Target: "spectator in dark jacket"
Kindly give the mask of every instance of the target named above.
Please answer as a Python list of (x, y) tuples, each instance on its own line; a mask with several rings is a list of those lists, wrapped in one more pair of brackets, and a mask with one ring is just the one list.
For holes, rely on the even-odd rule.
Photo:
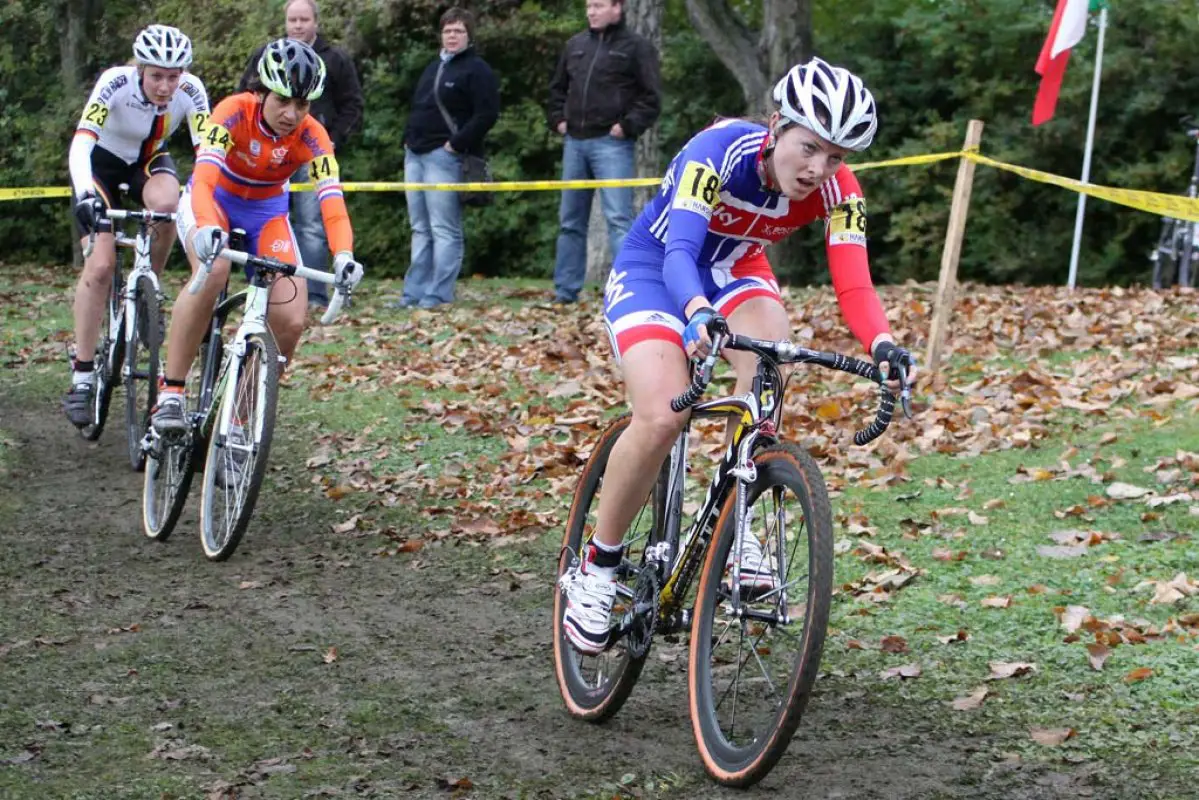
[[(441, 52), (423, 73), (416, 86), (404, 136), (405, 151), (404, 176), (409, 183), (461, 183), (463, 154), (484, 155), (484, 137), (497, 121), (499, 110), (499, 84), (492, 70), (471, 45), (474, 32), (474, 17), (463, 9), (451, 8), (440, 17)], [(431, 308), (453, 302), (455, 283), (462, 266), (464, 247), (459, 194), (453, 191), (408, 191), (406, 197), (412, 234), (410, 266), (406, 272), (400, 306)]]
[[(564, 136), (563, 180), (632, 178), (635, 174), (634, 140), (656, 122), (660, 112), (660, 96), (658, 54), (648, 41), (625, 26), (622, 0), (585, 0), (589, 29), (572, 37), (564, 49), (550, 86), (548, 121), (551, 129)], [(587, 235), (593, 190), (569, 190), (562, 192), (554, 278), (557, 302), (575, 303), (585, 280)], [(618, 252), (634, 217), (634, 193), (631, 186), (599, 190), (613, 257)]]
[[(358, 130), (362, 122), (364, 102), (356, 68), (346, 51), (333, 45), (318, 34), (319, 12), (316, 0), (290, 0), (285, 7), (286, 37), (302, 41), (312, 46), (325, 63), (327, 75), (323, 95), (311, 103), (310, 111), (328, 131), (336, 152), (339, 156), (347, 139)], [(327, 269), (329, 250), (320, 213), (319, 200), (315, 192), (296, 192), (291, 195), (291, 217), (303, 265), (317, 269)], [(238, 91), (246, 91), (257, 77), (258, 64), (264, 45), (253, 53), (239, 84)], [(322, 307), (328, 304), (328, 289), (324, 283), (308, 282), (308, 295), (310, 304)], [(295, 182), (306, 182), (309, 178), (307, 164), (292, 175)]]

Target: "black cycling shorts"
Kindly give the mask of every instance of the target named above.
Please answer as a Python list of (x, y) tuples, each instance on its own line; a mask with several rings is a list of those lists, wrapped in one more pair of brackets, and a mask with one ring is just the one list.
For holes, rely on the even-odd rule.
[[(128, 184), (127, 197), (138, 207), (143, 206), (142, 191), (147, 180), (153, 175), (165, 172), (177, 177), (176, 167), (170, 155), (165, 149), (157, 151), (146, 161), (129, 164), (108, 151), (97, 146), (92, 151), (91, 158), (93, 189), (106, 208), (122, 209), (120, 184)], [(110, 220), (104, 219), (98, 225), (99, 232), (112, 232), (112, 226)], [(76, 219), (75, 228), (81, 238), (87, 235), (80, 227)]]

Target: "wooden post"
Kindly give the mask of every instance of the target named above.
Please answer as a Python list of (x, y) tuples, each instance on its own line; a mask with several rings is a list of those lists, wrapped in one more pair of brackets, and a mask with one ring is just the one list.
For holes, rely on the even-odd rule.
[[(947, 233), (942, 256), (940, 273), (932, 323), (930, 330), (925, 368), (931, 376), (937, 373), (955, 300), (958, 264), (971, 194), (975, 162), (963, 157), (960, 162), (954, 189)], [(979, 147), (983, 125), (981, 120), (970, 120), (962, 149), (969, 150)]]

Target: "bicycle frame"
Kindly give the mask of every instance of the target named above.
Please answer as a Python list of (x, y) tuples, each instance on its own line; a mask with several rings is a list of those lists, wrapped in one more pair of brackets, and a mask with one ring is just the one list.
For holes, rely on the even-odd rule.
[[(221, 373), (208, 398), (202, 398), (200, 431), (204, 440), (214, 434), (218, 436), (218, 444), (223, 444), (233, 423), (233, 412), (236, 402), (237, 382), (230, 380), (230, 365), (238, 363), (246, 355), (248, 337), (267, 331), (267, 316), (270, 292), (270, 286), (257, 271), (248, 289), (223, 301), (214, 316), (218, 319), (224, 319), (233, 308), (244, 303), (243, 317), (231, 341), (224, 345), (225, 357), (222, 362)], [(220, 408), (228, 410), (215, 420), (212, 416), (213, 403), (210, 398), (221, 396)], [(260, 432), (261, 420), (255, 420), (255, 434)], [(205, 386), (212, 386), (206, 374)]]
[[(139, 218), (138, 232), (132, 239), (119, 232), (115, 233), (115, 245), (130, 248), (134, 251), (134, 266), (126, 277), (123, 289), (124, 315), (123, 313), (124, 335), (127, 353), (137, 332), (136, 287), (140, 278), (147, 277), (151, 282), (155, 293), (161, 298), (162, 296), (158, 274), (153, 270), (150, 252), (153, 236), (149, 229), (152, 220), (143, 213), (111, 210), (106, 213), (110, 219)], [(126, 378), (132, 375), (133, 367), (126, 358), (121, 375)], [(115, 320), (110, 334), (114, 340), (118, 332)]]
[[(691, 418), (720, 418), (731, 414), (739, 417), (739, 422), (709, 484), (704, 501), (680, 542), (681, 508), (691, 421), (687, 423), (671, 451), (666, 523), (668, 549), (663, 562), (670, 565), (669, 575), (658, 596), (664, 618), (674, 613), (702, 564), (703, 555), (709, 545), (717, 518), (731, 488), (736, 492), (735, 509), (737, 526), (743, 524), (746, 500), (745, 486), (757, 479), (752, 457), (761, 436), (765, 435), (772, 440), (776, 437), (781, 410), (775, 402), (777, 375), (760, 360), (751, 391), (742, 395), (718, 398), (697, 404), (693, 409)], [(739, 559), (734, 559), (734, 580), (739, 580)]]

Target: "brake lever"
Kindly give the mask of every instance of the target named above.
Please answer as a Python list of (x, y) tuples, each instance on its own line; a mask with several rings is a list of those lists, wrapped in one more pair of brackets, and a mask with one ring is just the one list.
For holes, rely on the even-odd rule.
[(901, 407), (906, 419), (911, 420), (913, 417), (911, 409), (911, 390), (908, 378), (908, 373), (906, 367), (901, 364), (898, 366), (900, 383), (901, 387), (900, 398)]

